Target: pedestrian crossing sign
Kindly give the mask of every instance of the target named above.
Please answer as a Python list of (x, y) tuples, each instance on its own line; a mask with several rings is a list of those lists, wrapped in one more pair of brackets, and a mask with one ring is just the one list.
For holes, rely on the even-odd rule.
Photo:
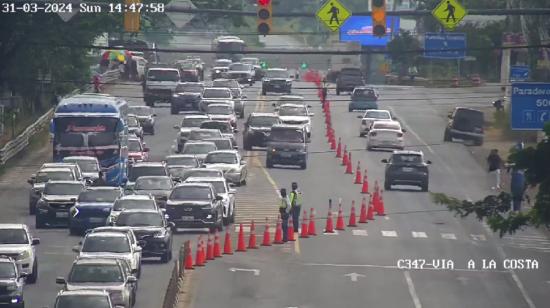
[(351, 15), (351, 11), (345, 8), (339, 1), (335, 0), (329, 0), (318, 10), (316, 14), (319, 20), (324, 23), (325, 26), (332, 31), (337, 31)]
[(461, 21), (467, 14), (466, 9), (456, 0), (442, 0), (432, 11), (432, 15), (448, 30), (453, 30)]

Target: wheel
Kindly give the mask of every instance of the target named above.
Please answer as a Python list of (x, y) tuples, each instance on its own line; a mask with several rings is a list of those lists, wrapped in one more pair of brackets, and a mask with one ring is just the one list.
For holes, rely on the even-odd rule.
[(445, 142), (451, 142), (452, 140), (452, 138), (450, 132), (448, 128), (446, 128), (444, 132), (444, 136), (443, 138)]
[(372, 147), (367, 145), (367, 149), (366, 147), (367, 151), (371, 151), (374, 149)]
[(246, 186), (247, 184), (247, 183), (246, 179), (243, 179), (240, 184), (242, 186)]
[(246, 141), (248, 140), (243, 138), (243, 149), (246, 150), (251, 150), (252, 148), (252, 147), (250, 143), (251, 142)]
[(155, 129), (153, 126), (150, 130), (150, 134), (153, 135), (155, 134)]
[(266, 168), (273, 168), (273, 163), (271, 159), (266, 159)]
[(160, 259), (162, 263), (166, 263), (169, 262), (172, 257), (172, 253), (171, 248), (170, 246), (165, 253), (161, 256), (161, 259)]
[(37, 215), (35, 218), (35, 226), (37, 229), (40, 228), (45, 228), (46, 226), (45, 222), (43, 220), (40, 216)]
[(352, 107), (348, 107), (348, 112), (353, 112), (353, 108)]
[(226, 226), (230, 224), (230, 217), (226, 217), (224, 218), (223, 219), (223, 225), (224, 225)]
[(386, 191), (390, 191), (391, 189), (391, 183), (387, 181), (385, 181), (384, 184), (384, 188)]
[(140, 278), (141, 276), (141, 265), (140, 265), (137, 270), (136, 277), (136, 278)]
[(234, 223), (235, 221), (235, 206), (233, 205), (230, 218), (229, 217), (230, 223)]
[(267, 91), (264, 89), (262, 89), (262, 95), (265, 95), (263, 96), (267, 95)]
[(362, 132), (360, 132), (359, 135), (359, 137), (363, 137), (366, 135)]
[(428, 186), (429, 186), (427, 181), (421, 185), (421, 191), (423, 192), (427, 192), (428, 190)]
[(33, 204), (29, 203), (29, 214), (31, 215), (35, 215), (36, 213), (36, 204)]
[(336, 88), (336, 94), (339, 95), (340, 95), (340, 91), (341, 92), (339, 88)]
[(305, 160), (300, 166), (301, 169), (304, 170), (307, 168), (307, 163)]
[(80, 230), (76, 228), (72, 227), (69, 227), (69, 232), (71, 236), (77, 236), (81, 234)]
[(35, 258), (31, 275), (27, 276), (26, 281), (26, 283), (31, 284), (37, 283), (36, 282), (38, 278), (38, 260), (35, 256)]
[(239, 114), (239, 118), (242, 119), (245, 117), (244, 108), (243, 111)]
[(177, 152), (180, 153), (182, 152), (183, 148), (183, 146), (179, 144), (177, 146)]
[(479, 146), (483, 145), (483, 139), (475, 139), (474, 141), (474, 145)]
[(175, 115), (179, 113), (179, 110), (173, 106), (171, 106), (171, 111), (169, 112), (173, 115)]

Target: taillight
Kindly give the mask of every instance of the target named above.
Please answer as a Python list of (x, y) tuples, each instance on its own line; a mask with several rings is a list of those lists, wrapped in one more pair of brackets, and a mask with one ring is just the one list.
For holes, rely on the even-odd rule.
[(397, 133), (397, 137), (403, 137), (403, 133)]
[(370, 132), (369, 136), (370, 135), (371, 136), (375, 136), (378, 134), (375, 132)]

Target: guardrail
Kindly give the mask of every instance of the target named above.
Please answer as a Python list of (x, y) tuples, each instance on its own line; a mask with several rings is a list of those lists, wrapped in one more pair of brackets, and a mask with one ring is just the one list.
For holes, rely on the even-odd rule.
[(187, 254), (191, 253), (190, 245), (190, 241), (186, 241), (182, 247), (180, 248), (177, 260), (174, 261), (174, 265), (172, 273), (164, 298), (162, 308), (179, 308), (182, 299), (180, 295), (183, 295), (184, 273), (184, 261)]
[[(4, 165), (9, 160), (29, 145), (29, 139), (38, 131), (44, 128), (44, 126), (49, 124), (54, 112), (54, 108), (49, 110), (14, 139), (8, 142), (5, 146), (0, 149), (0, 165)], [(120, 77), (120, 70), (111, 70), (101, 74), (102, 83), (108, 83), (112, 82)], [(93, 88), (90, 84), (83, 92), (89, 91)], [(70, 95), (78, 94), (79, 90), (75, 90)]]

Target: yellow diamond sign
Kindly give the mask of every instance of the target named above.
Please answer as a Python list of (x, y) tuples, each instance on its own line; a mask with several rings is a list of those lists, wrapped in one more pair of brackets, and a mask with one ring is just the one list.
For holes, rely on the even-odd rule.
[(455, 0), (443, 0), (433, 9), (432, 14), (445, 28), (449, 30), (453, 30), (461, 21), (467, 14), (466, 10), (460, 3)]
[(328, 28), (332, 31), (337, 31), (344, 22), (351, 16), (351, 12), (342, 5), (339, 1), (335, 0), (328, 0), (317, 12), (317, 16), (325, 25)]

